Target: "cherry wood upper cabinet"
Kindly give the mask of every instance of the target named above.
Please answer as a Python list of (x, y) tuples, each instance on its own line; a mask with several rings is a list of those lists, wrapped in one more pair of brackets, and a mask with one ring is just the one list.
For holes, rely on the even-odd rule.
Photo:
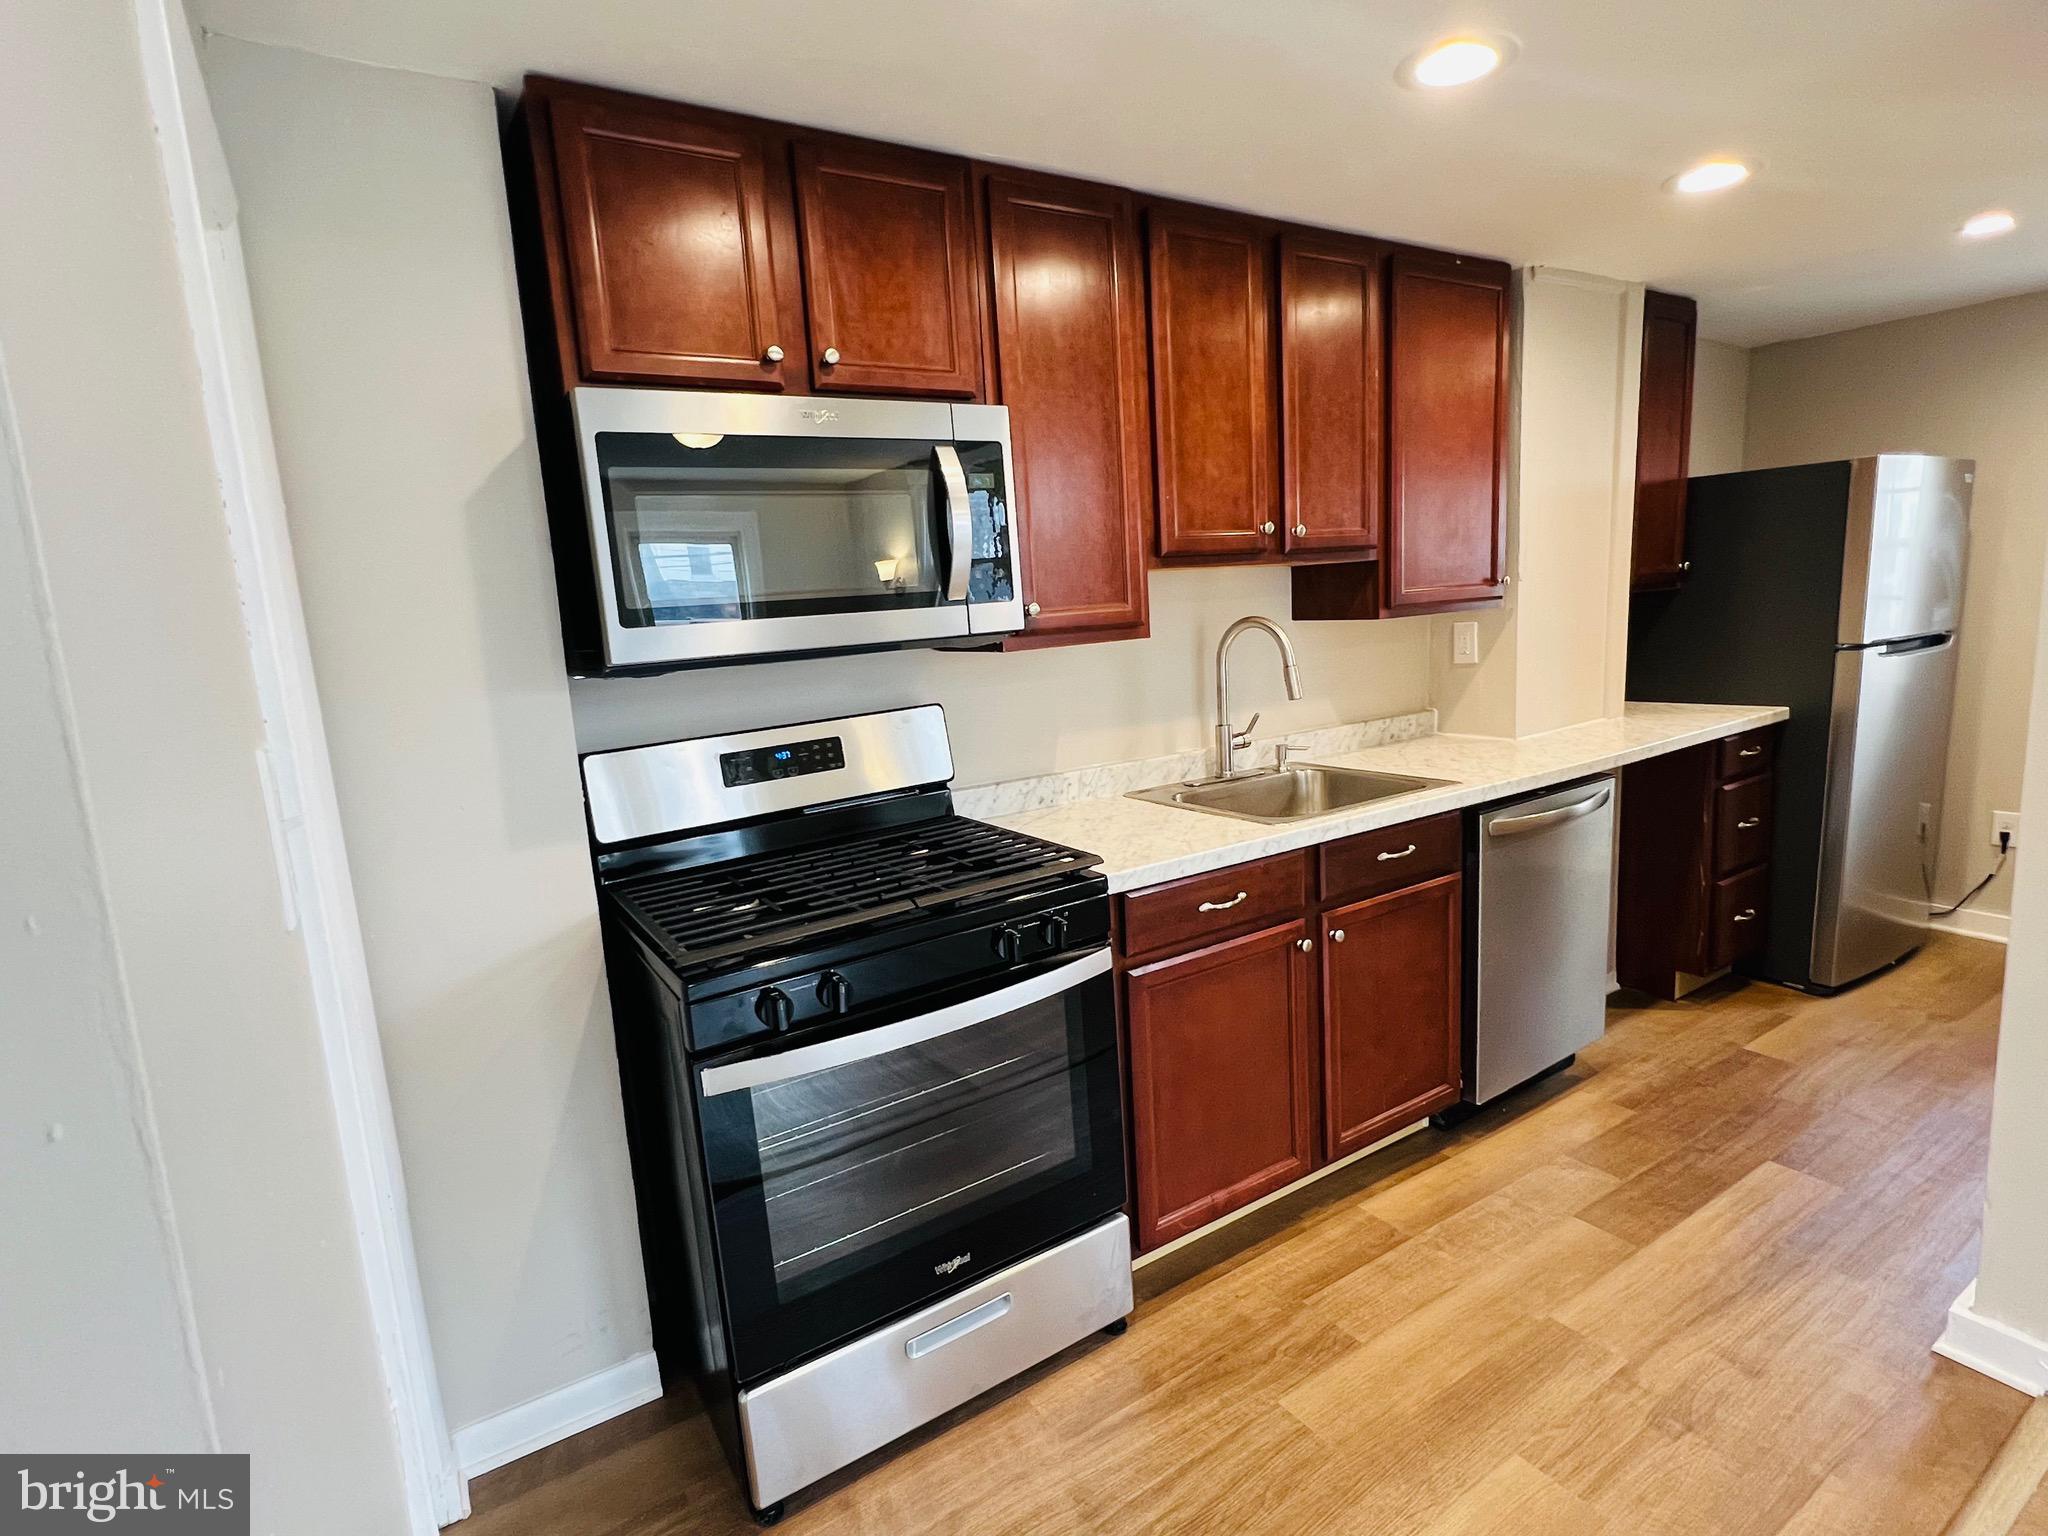
[(579, 374), (603, 380), (799, 391), (809, 379), (803, 361), (802, 302), (783, 144), (762, 124), (667, 104), (548, 83), (528, 96), (545, 100), (559, 208)]
[(1323, 1152), (1330, 1159), (1342, 1157), (1455, 1102), (1460, 1097), (1462, 1008), (1461, 876), (1453, 874), (1324, 912), (1321, 920), (1324, 975)]
[(982, 265), (967, 161), (863, 140), (801, 137), (795, 145), (795, 183), (808, 314), (812, 372), (819, 391), (979, 398), (984, 380)]
[(1146, 1250), (1185, 1234), (1309, 1173), (1315, 1161), (1310, 1120), (1311, 1009), (1305, 923), (1297, 920), (1127, 972), (1125, 980), (1139, 1248)]
[(1684, 576), (1685, 519), (1698, 305), (1692, 299), (1651, 291), (1645, 295), (1631, 572), (1633, 589), (1671, 587)]
[(1282, 541), (1287, 552), (1340, 551), (1371, 555), (1379, 544), (1384, 406), (1381, 280), (1386, 250), (1375, 242), (1305, 231), (1291, 231), (1281, 236), (1279, 256), (1280, 318)]
[(1497, 600), (1505, 590), (1504, 474), (1508, 410), (1508, 267), (1497, 262), (1404, 250), (1391, 256), (1388, 285), (1389, 365), (1388, 499), (1382, 549), (1381, 610), (1389, 615), (1435, 611)]
[(1255, 220), (1185, 205), (1153, 204), (1147, 210), (1159, 555), (1255, 558), (1277, 547), (1276, 468), (1271, 341), (1273, 242), (1269, 228)]
[(1028, 640), (1090, 640), (1143, 636), (1148, 626), (1147, 543), (1150, 535), (1152, 478), (1143, 273), (1134, 201), (1125, 190), (992, 167), (983, 180), (993, 281), (997, 399), (1009, 409), (1014, 473), (1025, 535), (1020, 545)]

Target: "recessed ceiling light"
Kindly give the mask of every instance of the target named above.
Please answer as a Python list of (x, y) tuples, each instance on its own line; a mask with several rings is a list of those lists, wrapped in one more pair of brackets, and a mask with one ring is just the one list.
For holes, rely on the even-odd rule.
[(1464, 36), (1438, 42), (1406, 61), (1396, 75), (1403, 83), (1424, 88), (1444, 88), (1470, 83), (1497, 71), (1508, 59), (1511, 50), (1503, 39)]
[(1700, 194), (1731, 188), (1748, 179), (1752, 173), (1751, 167), (1740, 161), (1729, 159), (1715, 159), (1702, 162), (1673, 178), (1669, 185), (1673, 190), (1687, 194)]
[(1959, 234), (1964, 238), (1974, 240), (1993, 238), (2010, 232), (2016, 227), (2016, 218), (2010, 211), (1994, 210), (1978, 214), (1968, 219), (1961, 227)]

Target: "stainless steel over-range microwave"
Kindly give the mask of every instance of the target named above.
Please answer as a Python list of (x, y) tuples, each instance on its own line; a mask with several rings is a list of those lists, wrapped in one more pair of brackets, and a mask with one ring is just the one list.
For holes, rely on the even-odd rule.
[[(897, 646), (982, 643), (1022, 628), (1008, 418), (1004, 407), (915, 400), (827, 399), (653, 389), (581, 387), (571, 392), (571, 407), (590, 560), (586, 568), (558, 532), (557, 544), (572, 671), (623, 672)], [(594, 624), (578, 618), (593, 611), (568, 584), (594, 583)]]

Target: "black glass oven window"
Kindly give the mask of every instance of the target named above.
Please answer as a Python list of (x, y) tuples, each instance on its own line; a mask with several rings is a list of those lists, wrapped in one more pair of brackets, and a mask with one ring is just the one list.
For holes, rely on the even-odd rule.
[(942, 598), (946, 572), (932, 443), (925, 441), (599, 432), (596, 443), (611, 534), (611, 556), (622, 624), (637, 628), (721, 620), (815, 615), (935, 606)]
[(1019, 1186), (1066, 1173), (1086, 1157), (1087, 1121), (1076, 1113), (1076, 1079), (1066, 1009), (1057, 998), (988, 1023), (857, 1062), (750, 1091), (775, 1292), (786, 1302), (881, 1250), (896, 1250), (960, 1218), (967, 1210), (1013, 1197)]

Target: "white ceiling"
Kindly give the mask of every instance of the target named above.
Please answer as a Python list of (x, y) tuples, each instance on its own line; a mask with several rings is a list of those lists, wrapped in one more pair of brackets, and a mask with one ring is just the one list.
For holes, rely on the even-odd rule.
[[(1705, 335), (1749, 346), (2048, 287), (2048, 4), (2041, 0), (1462, 0), (398, 0), (191, 0), (200, 25), (216, 32), (513, 88), (531, 70), (1056, 170), (1332, 226), (1633, 279), (1700, 298)], [(1520, 57), (1496, 79), (1428, 96), (1396, 85), (1395, 67), (1421, 44), (1472, 28), (1509, 33)], [(1721, 152), (1761, 164), (1749, 186), (1683, 201), (1660, 185), (1693, 160)], [(2017, 233), (1977, 245), (1954, 238), (1963, 217), (1993, 206), (2019, 214)]]

